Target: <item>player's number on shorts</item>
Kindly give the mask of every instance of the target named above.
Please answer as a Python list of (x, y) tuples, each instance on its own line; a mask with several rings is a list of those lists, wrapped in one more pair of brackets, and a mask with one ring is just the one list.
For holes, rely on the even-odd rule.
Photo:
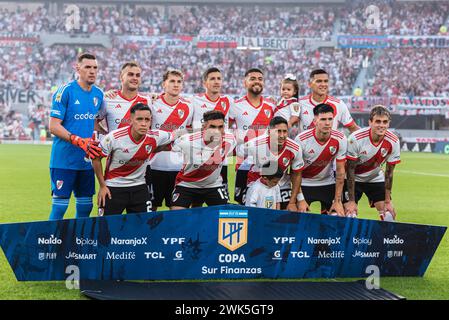
[(226, 188), (224, 187), (220, 188), (218, 188), (218, 192), (221, 198), (221, 199), (225, 200), (229, 200), (229, 199)]
[(147, 212), (151, 212), (152, 210), (152, 201), (146, 201), (147, 209), (146, 208)]
[(291, 190), (281, 190), (281, 202), (289, 202), (291, 197)]

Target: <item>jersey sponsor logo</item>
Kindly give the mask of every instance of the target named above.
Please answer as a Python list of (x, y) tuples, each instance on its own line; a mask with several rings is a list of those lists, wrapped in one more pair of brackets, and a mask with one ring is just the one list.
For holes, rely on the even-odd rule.
[(115, 108), (115, 109), (119, 109), (122, 108), (120, 104), (117, 104)]
[(126, 148), (121, 151), (124, 153), (129, 153), (129, 150)]
[(162, 109), (159, 108), (157, 111), (157, 113), (163, 113)]
[(303, 114), (306, 115), (308, 115), (309, 114), (307, 110), (305, 110)]
[(80, 103), (78, 99), (77, 99), (74, 104), (77, 105), (81, 104)]
[(57, 180), (56, 185), (57, 189), (60, 190), (62, 188), (64, 181), (62, 180)]
[(243, 114), (245, 117), (245, 115), (248, 116), (248, 112), (246, 110)]
[(231, 251), (234, 251), (247, 243), (248, 225), (248, 210), (220, 210), (219, 213), (218, 238), (218, 243), (226, 248)]
[(58, 110), (56, 110), (52, 109), (51, 112), (52, 115), (56, 115), (61, 116), (61, 112)]
[(312, 149), (307, 153), (312, 154), (314, 154), (315, 153), (313, 149)]
[(329, 150), (332, 156), (333, 155), (335, 154), (337, 150), (336, 151), (336, 147), (332, 146), (331, 147), (330, 145)]
[(367, 155), (367, 150), (366, 152), (365, 150), (361, 152), (361, 155)]
[(91, 113), (87, 113), (83, 114), (75, 114), (74, 117), (75, 120), (92, 120), (96, 119), (96, 115)]
[(206, 104), (204, 104), (200, 107), (204, 109), (205, 108), (207, 108)]

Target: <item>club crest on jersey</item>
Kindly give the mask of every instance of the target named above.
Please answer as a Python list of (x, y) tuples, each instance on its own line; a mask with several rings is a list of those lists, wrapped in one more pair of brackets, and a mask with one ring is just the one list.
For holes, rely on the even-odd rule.
[(381, 148), (381, 153), (382, 157), (385, 157), (387, 155), (388, 151), (387, 149), (383, 148)]
[(150, 154), (152, 150), (152, 146), (151, 145), (147, 145), (146, 144), (145, 149), (148, 154)]
[(269, 110), (264, 110), (266, 116), (268, 119), (271, 115), (271, 111)]
[(282, 162), (285, 167), (286, 166), (289, 164), (289, 159), (285, 157), (282, 159)]
[(218, 243), (226, 248), (231, 251), (234, 251), (247, 243), (248, 227), (248, 210), (219, 210), (218, 235)]
[(98, 98), (97, 97), (93, 97), (93, 102), (95, 107), (97, 107), (98, 102)]
[(176, 202), (179, 197), (180, 194), (178, 193), (173, 193), (172, 200), (172, 202)]
[(222, 108), (225, 112), (227, 108), (227, 107), (225, 102), (223, 101), (222, 100), (221, 105)]
[(336, 147), (332, 146), (331, 147), (330, 145), (329, 150), (332, 156), (333, 155), (335, 154), (337, 150)]
[(184, 112), (183, 110), (179, 109), (178, 110), (178, 114), (181, 119), (183, 118), (185, 113)]
[(64, 181), (60, 180), (57, 180), (56, 184), (57, 190), (60, 190), (62, 188)]

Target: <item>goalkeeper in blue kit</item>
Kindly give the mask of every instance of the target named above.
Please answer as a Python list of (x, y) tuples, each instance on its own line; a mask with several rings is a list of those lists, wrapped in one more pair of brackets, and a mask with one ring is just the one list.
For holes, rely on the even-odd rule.
[(50, 160), (50, 172), (52, 196), (52, 208), (49, 219), (58, 220), (63, 218), (69, 204), (70, 195), (73, 191), (76, 201), (76, 218), (89, 217), (93, 206), (92, 197), (95, 193), (95, 182), (94, 173), (90, 159), (99, 157), (101, 150), (92, 138), (96, 116), (103, 101), (103, 91), (94, 85), (97, 77), (98, 69), (96, 57), (88, 52), (78, 55), (76, 70), (79, 76), (77, 80), (74, 80), (63, 85), (55, 92), (52, 98), (52, 105), (50, 115), (50, 131), (54, 136)]

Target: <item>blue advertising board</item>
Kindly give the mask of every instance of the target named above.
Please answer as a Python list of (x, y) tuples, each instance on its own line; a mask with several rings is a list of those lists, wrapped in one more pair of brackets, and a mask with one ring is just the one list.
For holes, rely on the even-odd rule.
[(35, 281), (66, 280), (68, 270), (78, 267), (80, 279), (101, 280), (163, 280), (186, 279), (317, 278), (352, 277), (366, 277), (366, 267), (374, 265), (379, 268), (381, 276), (423, 276), (445, 232), (447, 227), (387, 222), (272, 210), (231, 205), (184, 210), (54, 221), (5, 224), (0, 225), (0, 244), (17, 279), (21, 281)]

